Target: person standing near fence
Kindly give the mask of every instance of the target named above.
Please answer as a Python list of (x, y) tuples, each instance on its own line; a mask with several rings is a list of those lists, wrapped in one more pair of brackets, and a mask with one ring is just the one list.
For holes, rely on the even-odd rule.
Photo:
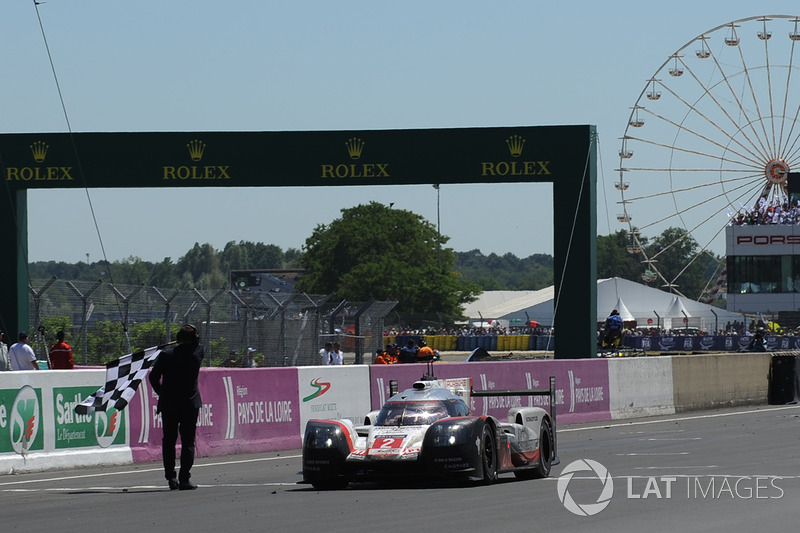
[(12, 368), (12, 370), (18, 371), (23, 370), (39, 370), (39, 367), (34, 350), (28, 345), (28, 334), (25, 332), (20, 332), (18, 337), (19, 341), (11, 346), (8, 353)]
[[(190, 480), (190, 471), (194, 463), (197, 419), (202, 402), (198, 386), (198, 377), (205, 349), (199, 343), (199, 336), (195, 327), (190, 325), (183, 325), (176, 336), (178, 346), (166, 349), (160, 353), (148, 377), (153, 390), (158, 394), (157, 412), (161, 413), (163, 430), (162, 447), (162, 457), (165, 474), (170, 490), (194, 490), (198, 486)], [(179, 432), (181, 440), (180, 471), (176, 476), (176, 445)]]
[(58, 341), (50, 347), (49, 355), (51, 368), (54, 369), (74, 369), (73, 353), (70, 345), (65, 342), (65, 333), (63, 330), (59, 330), (56, 335)]
[(4, 337), (4, 332), (0, 330), (0, 371), (8, 371), (12, 370), (10, 360), (8, 356), (8, 347), (6, 344)]
[(333, 345), (332, 356), (330, 364), (333, 365), (343, 365), (344, 361), (344, 356), (340, 346), (340, 342), (334, 342)]
[(325, 366), (333, 364), (333, 353), (332, 355), (333, 347), (333, 342), (326, 342), (323, 349), (319, 350), (320, 364)]

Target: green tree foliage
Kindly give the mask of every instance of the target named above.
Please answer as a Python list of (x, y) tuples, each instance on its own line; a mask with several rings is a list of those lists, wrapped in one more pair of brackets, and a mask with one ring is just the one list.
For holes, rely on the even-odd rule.
[(236, 242), (230, 241), (220, 253), (207, 243), (202, 245), (197, 243), (175, 263), (167, 256), (162, 262), (152, 263), (135, 256), (108, 264), (104, 260), (89, 264), (84, 262), (72, 264), (52, 261), (29, 263), (29, 279), (45, 280), (54, 276), (60, 279), (76, 281), (92, 281), (101, 280), (118, 284), (129, 284), (162, 287), (212, 289), (227, 287), (230, 270), (250, 269), (254, 270), (299, 268), (299, 259), (302, 254), (299, 250), (291, 248), (284, 253), (279, 246), (244, 241)]
[(227, 243), (220, 255), (221, 266), (224, 271), (237, 270), (268, 269), (279, 269), (284, 268), (284, 253), (280, 247), (271, 244), (255, 243), (247, 241), (239, 241), (238, 245), (232, 241)]
[[(641, 276), (645, 268), (641, 262), (642, 256), (638, 253), (629, 253), (628, 246), (632, 244), (631, 238), (626, 230), (621, 230), (609, 235), (597, 237), (597, 278), (601, 279), (619, 277), (640, 283), (644, 283)], [(647, 244), (648, 238), (640, 236), (639, 241), (644, 248)]]
[[(354, 301), (398, 299), (398, 311), (409, 313), (424, 313), (435, 312), (454, 317), (459, 315), (462, 304), (474, 300), (480, 289), (474, 284), (466, 282), (455, 270), (455, 252), (450, 248), (442, 248), (440, 254), (436, 228), (421, 216), (409, 211), (392, 209), (376, 202), (341, 210), (343, 216), (327, 225), (318, 225), (305, 243), (301, 264), (307, 270), (299, 280), (296, 288), (305, 292), (322, 294), (333, 293), (339, 298)], [(441, 235), (441, 244), (445, 244), (449, 238)]]
[(104, 364), (125, 354), (125, 340), (124, 333), (119, 322), (115, 321), (98, 321), (92, 325), (91, 331), (87, 335), (87, 353), (96, 355), (100, 360), (89, 361), (89, 364)]
[(552, 285), (554, 277), (554, 261), (552, 256), (545, 254), (535, 254), (523, 259), (519, 259), (513, 254), (509, 253), (499, 256), (493, 253), (487, 256), (482, 254), (477, 248), (467, 252), (456, 252), (456, 269), (465, 279), (478, 285), (485, 291), (492, 290), (537, 290)]
[[(651, 244), (646, 247), (647, 257), (654, 257), (658, 260), (657, 267), (669, 283), (673, 283), (680, 292), (690, 298), (699, 299), (715, 271), (715, 267), (721, 259), (708, 253), (700, 253), (700, 247), (693, 237), (683, 229), (670, 227), (653, 239)], [(662, 279), (654, 283), (664, 284)]]

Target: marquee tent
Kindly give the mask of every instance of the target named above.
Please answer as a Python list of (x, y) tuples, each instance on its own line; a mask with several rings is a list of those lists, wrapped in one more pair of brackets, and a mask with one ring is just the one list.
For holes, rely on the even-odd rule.
[[(612, 309), (617, 308), (622, 315), (622, 305), (640, 327), (670, 327), (667, 318), (673, 318), (670, 314), (676, 312), (670, 308), (677, 305), (677, 314), (674, 318), (682, 318), (681, 310), (685, 311), (687, 316), (692, 317), (692, 325), (710, 331), (724, 329), (726, 324), (735, 320), (749, 322), (745, 316), (650, 287), (617, 277), (597, 280), (597, 320), (603, 322)], [(516, 298), (504, 291), (502, 301), (498, 303), (498, 299), (491, 296), (491, 290), (483, 295), (476, 301), (465, 306), (465, 315), (471, 319), (481, 319), (485, 321), (496, 319), (507, 320), (511, 326), (527, 324), (532, 319), (545, 326), (552, 325), (554, 312), (554, 290), (552, 286), (536, 291), (518, 291)], [(560, 305), (570, 305), (561, 301)]]

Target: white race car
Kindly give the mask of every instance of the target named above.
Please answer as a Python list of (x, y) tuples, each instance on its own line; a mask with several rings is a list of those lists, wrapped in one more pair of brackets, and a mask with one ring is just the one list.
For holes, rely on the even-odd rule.
[[(303, 445), (303, 481), (319, 489), (337, 489), (346, 487), (351, 481), (406, 476), (429, 476), (447, 479), (460, 479), (492, 483), (500, 473), (512, 472), (520, 479), (543, 478), (549, 475), (551, 466), (559, 462), (556, 453), (555, 386), (553, 377), (548, 391), (472, 391), (469, 378), (439, 380), (426, 376), (410, 388), (391, 397), (380, 410), (367, 415), (364, 426), (355, 426), (351, 420), (309, 420), (305, 429)], [(503, 422), (492, 416), (470, 415), (470, 396), (550, 395), (550, 413), (539, 407), (516, 407), (509, 409), (507, 421)]]

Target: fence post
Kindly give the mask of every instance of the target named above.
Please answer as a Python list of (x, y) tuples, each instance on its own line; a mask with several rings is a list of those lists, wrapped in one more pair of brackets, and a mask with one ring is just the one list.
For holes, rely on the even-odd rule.
[(204, 345), (208, 351), (207, 354), (209, 358), (212, 356), (210, 342), (211, 316), (211, 305), (213, 301), (228, 290), (225, 288), (219, 289), (208, 301), (196, 287), (193, 290), (201, 300), (206, 308), (206, 323), (205, 340)]
[(90, 313), (87, 305), (88, 299), (97, 289), (102, 283), (102, 279), (100, 279), (83, 295), (69, 280), (65, 284), (78, 295), (82, 302), (82, 311), (81, 338), (82, 348), (84, 356), (84, 365), (88, 365), (88, 321)]
[(143, 284), (137, 287), (126, 297), (112, 284), (111, 289), (122, 301), (124, 310), (122, 320), (123, 331), (125, 336), (127, 353), (133, 353), (128, 330), (128, 320), (130, 301), (132, 299), (144, 288)]
[(171, 320), (170, 313), (171, 303), (173, 299), (179, 295), (181, 291), (179, 289), (175, 289), (172, 295), (168, 298), (164, 297), (162, 293), (155, 287), (152, 287), (153, 291), (160, 297), (165, 305), (164, 319), (165, 323), (165, 337), (164, 342), (167, 343), (171, 342)]
[(34, 331), (41, 333), (38, 335), (34, 334), (38, 344), (43, 343), (45, 358), (49, 361), (49, 352), (46, 340), (44, 338), (44, 332), (39, 330), (41, 323), (41, 298), (45, 291), (56, 281), (57, 277), (54, 276), (42, 286), (38, 292), (29, 284), (29, 289), (34, 301)]

